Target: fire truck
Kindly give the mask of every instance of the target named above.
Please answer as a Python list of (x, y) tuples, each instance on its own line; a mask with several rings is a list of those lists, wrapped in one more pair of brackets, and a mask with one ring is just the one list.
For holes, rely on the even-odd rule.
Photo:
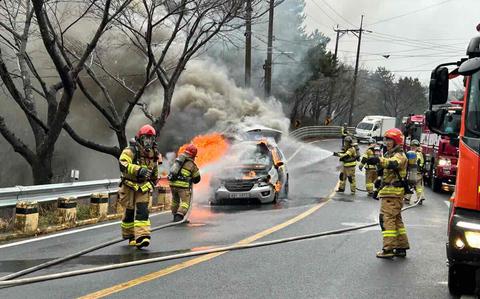
[(443, 107), (448, 109), (449, 117), (445, 118), (442, 127), (450, 133), (447, 135), (436, 134), (429, 129), (426, 123), (424, 115), (411, 115), (403, 119), (403, 128), (406, 139), (407, 148), (409, 151), (409, 145), (411, 140), (415, 139), (420, 141), (425, 160), (424, 171), (424, 182), (431, 187), (434, 192), (447, 191), (453, 192), (455, 186), (458, 156), (458, 134), (460, 133), (461, 111), (461, 107), (460, 102), (455, 101)]
[[(454, 295), (471, 294), (480, 288), (480, 237), (480, 35), (471, 40), (467, 50), (467, 57), (455, 62), (441, 64), (433, 70), (431, 76), (429, 97), (430, 107), (426, 114), (426, 119), (430, 130), (440, 135), (449, 136), (450, 134), (443, 126), (445, 119), (450, 117), (448, 108), (436, 108), (435, 105), (445, 104), (448, 98), (449, 86), (449, 79), (460, 76), (464, 78), (465, 91), (464, 95), (459, 140), (459, 156), (457, 164), (457, 174), (455, 191), (451, 199), (448, 223), (448, 240), (446, 244), (446, 249), (448, 261), (448, 284), (450, 292)], [(480, 24), (476, 29), (480, 31)]]

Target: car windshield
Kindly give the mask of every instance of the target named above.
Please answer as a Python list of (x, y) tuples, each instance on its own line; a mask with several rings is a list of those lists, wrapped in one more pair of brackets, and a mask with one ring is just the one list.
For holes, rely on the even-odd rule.
[(472, 137), (480, 137), (480, 71), (473, 75), (470, 84), (470, 89), (468, 101), (467, 105), (466, 122), (466, 126), (467, 130), (466, 135)]
[(239, 144), (233, 147), (232, 148), (229, 154), (229, 158), (233, 164), (254, 165), (252, 164), (267, 166), (271, 165), (272, 161), (271, 155), (267, 147), (261, 144), (253, 145), (251, 144), (247, 145)]
[(372, 123), (368, 123), (362, 122), (357, 125), (357, 129), (367, 130), (371, 130), (373, 128), (373, 124)]

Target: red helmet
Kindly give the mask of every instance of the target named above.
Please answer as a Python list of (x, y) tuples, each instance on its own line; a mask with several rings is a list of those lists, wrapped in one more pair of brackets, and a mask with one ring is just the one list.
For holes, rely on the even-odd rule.
[(137, 133), (136, 136), (137, 139), (144, 135), (151, 136), (155, 136), (156, 134), (156, 132), (154, 128), (150, 125), (145, 125), (141, 127)]
[(404, 142), (404, 136), (402, 132), (398, 128), (394, 128), (386, 131), (384, 137), (387, 138), (392, 139), (395, 143), (395, 145), (402, 145)]
[(193, 144), (190, 144), (186, 147), (185, 152), (186, 153), (192, 157), (195, 157), (196, 156), (198, 151), (197, 147)]

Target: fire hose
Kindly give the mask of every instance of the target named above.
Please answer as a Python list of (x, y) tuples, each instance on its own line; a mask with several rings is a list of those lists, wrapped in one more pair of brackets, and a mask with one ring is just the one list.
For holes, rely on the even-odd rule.
[[(63, 272), (20, 279), (12, 279), (44, 268), (73, 258), (98, 249), (104, 247), (120, 242), (118, 239), (107, 242), (55, 260), (5, 276), (0, 279), (0, 287), (8, 287), (18, 285), (27, 284), (58, 279), (75, 276), (88, 274), (117, 269), (153, 263), (192, 257), (221, 252), (241, 250), (268, 246), (298, 241), (318, 238), (331, 235), (336, 235), (371, 227), (379, 225), (379, 221), (373, 223), (323, 232), (290, 237), (268, 241), (247, 244), (223, 246), (205, 250), (165, 256), (103, 266)], [(186, 222), (186, 218), (180, 222), (159, 226), (152, 230), (152, 231)], [(402, 211), (418, 206), (419, 202), (415, 204), (404, 208), (403, 207)]]
[[(116, 244), (126, 240), (120, 237), (94, 246), (90, 247), (69, 255), (51, 260), (29, 268), (16, 272), (10, 274), (2, 277), (0, 277), (0, 282), (9, 280), (23, 276), (46, 268), (72, 259), (86, 254), (109, 246), (115, 244)], [(181, 221), (174, 222), (154, 227), (150, 230), (153, 232), (156, 231), (181, 224), (186, 222), (191, 212), (191, 208), (193, 204), (193, 195), (190, 205), (190, 207), (184, 217)]]

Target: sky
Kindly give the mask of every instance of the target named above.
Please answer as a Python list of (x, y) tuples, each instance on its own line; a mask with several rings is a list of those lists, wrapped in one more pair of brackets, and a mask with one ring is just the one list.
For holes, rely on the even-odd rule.
[[(361, 15), (364, 14), (364, 29), (373, 31), (362, 36), (360, 63), (362, 67), (372, 70), (382, 66), (394, 72), (397, 77), (410, 76), (419, 78), (424, 84), (428, 84), (431, 71), (436, 65), (445, 62), (455, 61), (464, 56), (469, 40), (477, 34), (476, 27), (480, 22), (480, 0), (306, 0), (306, 17), (305, 24), (308, 32), (317, 29), (331, 38), (328, 49), (334, 51), (336, 34), (333, 29), (338, 24), (340, 29), (358, 29), (360, 25)], [(358, 39), (351, 33), (340, 38), (338, 56), (341, 61), (354, 65)], [(382, 55), (390, 55), (388, 59)]]

